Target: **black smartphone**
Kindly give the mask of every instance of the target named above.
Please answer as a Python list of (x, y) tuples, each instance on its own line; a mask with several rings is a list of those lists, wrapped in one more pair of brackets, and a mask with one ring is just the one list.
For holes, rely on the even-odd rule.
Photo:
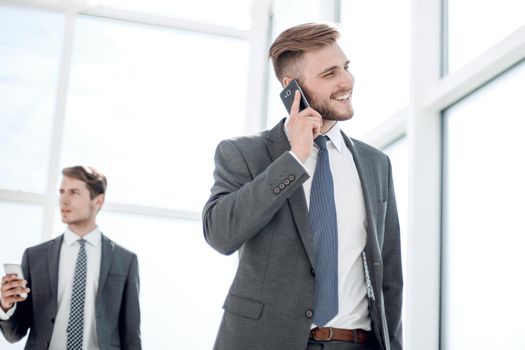
[(304, 93), (296, 80), (294, 79), (288, 84), (280, 94), (280, 96), (289, 114), (290, 114), (295, 95), (295, 90), (299, 90), (301, 94), (301, 98), (300, 102), (299, 111), (301, 111), (306, 108), (310, 106)]

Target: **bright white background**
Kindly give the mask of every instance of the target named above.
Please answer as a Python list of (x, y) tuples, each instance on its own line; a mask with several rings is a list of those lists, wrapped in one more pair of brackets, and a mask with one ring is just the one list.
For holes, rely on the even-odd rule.
[[(444, 156), (445, 182), (445, 219), (443, 279), (443, 348), (449, 350), (502, 348), (512, 350), (523, 349), (523, 342), (517, 341), (523, 334), (522, 318), (525, 313), (525, 300), (521, 296), (525, 288), (525, 279), (521, 270), (525, 264), (523, 249), (525, 242), (524, 230), (521, 225), (524, 207), (521, 200), (525, 197), (523, 182), (525, 178), (525, 163), (522, 158), (525, 145), (523, 120), (525, 111), (521, 94), (515, 92), (525, 88), (525, 63), (521, 63), (491, 83), (444, 112), (446, 148)], [(481, 337), (481, 330), (487, 325), (487, 319), (504, 322), (504, 326), (498, 328), (498, 337)]]
[[(420, 0), (416, 1), (292, 0), (151, 1), (89, 0), (0, 0), (0, 262), (19, 262), (24, 248), (54, 237), (64, 230), (55, 207), (61, 167), (81, 163), (94, 165), (109, 176), (108, 200), (98, 220), (104, 233), (139, 254), (144, 345), (145, 349), (174, 348), (169, 339), (177, 338), (177, 348), (201, 350), (211, 348), (222, 313), (221, 306), (236, 268), (236, 256), (224, 257), (212, 250), (202, 238), (200, 212), (211, 187), (214, 149), (219, 140), (271, 127), (286, 114), (277, 95), (281, 89), (266, 58), (269, 44), (283, 29), (298, 23), (321, 20), (340, 22), (342, 33), (341, 44), (351, 62), (350, 68), (356, 79), (354, 95), (355, 118), (342, 126), (346, 133), (385, 150), (392, 160), (401, 225), (405, 280), (404, 326), (406, 350), (493, 349), (492, 342), (477, 343), (477, 339), (486, 339), (486, 324), (505, 324), (505, 348), (518, 350), (522, 343), (518, 333), (524, 306), (518, 295), (523, 286), (519, 249), (523, 244), (518, 222), (523, 194), (519, 184), (524, 175), (520, 160), (523, 110), (519, 93), (525, 86), (523, 64), (516, 65), (525, 58), (524, 2)], [(22, 349), (23, 342), (10, 346), (0, 338), (0, 349)]]

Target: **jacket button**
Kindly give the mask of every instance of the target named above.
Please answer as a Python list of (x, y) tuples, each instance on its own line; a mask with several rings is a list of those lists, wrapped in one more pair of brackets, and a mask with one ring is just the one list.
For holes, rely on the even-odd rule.
[(280, 185), (279, 183), (279, 187), (281, 190), (285, 188), (285, 186), (282, 182)]
[(294, 181), (295, 180), (295, 176), (293, 175), (291, 175), (287, 178), (291, 181)]
[(289, 185), (290, 184), (290, 180), (288, 179), (284, 179), (283, 183), (285, 184), (283, 185)]
[(309, 309), (306, 311), (306, 316), (309, 320), (310, 319), (313, 317), (313, 311)]
[(277, 194), (281, 191), (280, 190), (279, 187), (275, 187), (274, 189), (274, 193)]
[(311, 268), (310, 273), (311, 271), (312, 276), (316, 277), (315, 276), (315, 272), (314, 268)]

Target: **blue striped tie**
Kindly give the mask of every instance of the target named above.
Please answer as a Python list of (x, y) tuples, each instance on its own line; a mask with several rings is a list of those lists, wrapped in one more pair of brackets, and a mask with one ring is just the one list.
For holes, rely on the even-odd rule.
[(85, 297), (87, 257), (86, 254), (85, 245), (86, 241), (83, 239), (78, 240), (80, 247), (77, 258), (74, 277), (70, 312), (67, 331), (67, 350), (78, 350), (82, 349), (83, 342), (84, 322), (84, 311)]
[(326, 145), (327, 137), (321, 135), (314, 139), (319, 148), (317, 163), (311, 187), (309, 215), (314, 240), (315, 258), (315, 274), (316, 282), (314, 312), (313, 322), (318, 326), (323, 326), (331, 320), (338, 312), (338, 245), (337, 222), (334, 194), (333, 178), (330, 169), (329, 157)]

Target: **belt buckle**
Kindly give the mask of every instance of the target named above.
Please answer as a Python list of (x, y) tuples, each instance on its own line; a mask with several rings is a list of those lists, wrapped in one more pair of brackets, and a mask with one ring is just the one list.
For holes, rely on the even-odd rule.
[[(317, 332), (315, 332), (315, 334), (314, 339), (318, 341), (330, 341), (332, 340), (333, 332), (332, 327), (325, 327), (325, 329), (328, 328), (329, 330), (329, 334), (328, 338), (322, 339), (317, 337)], [(320, 328), (317, 329), (320, 330)]]

